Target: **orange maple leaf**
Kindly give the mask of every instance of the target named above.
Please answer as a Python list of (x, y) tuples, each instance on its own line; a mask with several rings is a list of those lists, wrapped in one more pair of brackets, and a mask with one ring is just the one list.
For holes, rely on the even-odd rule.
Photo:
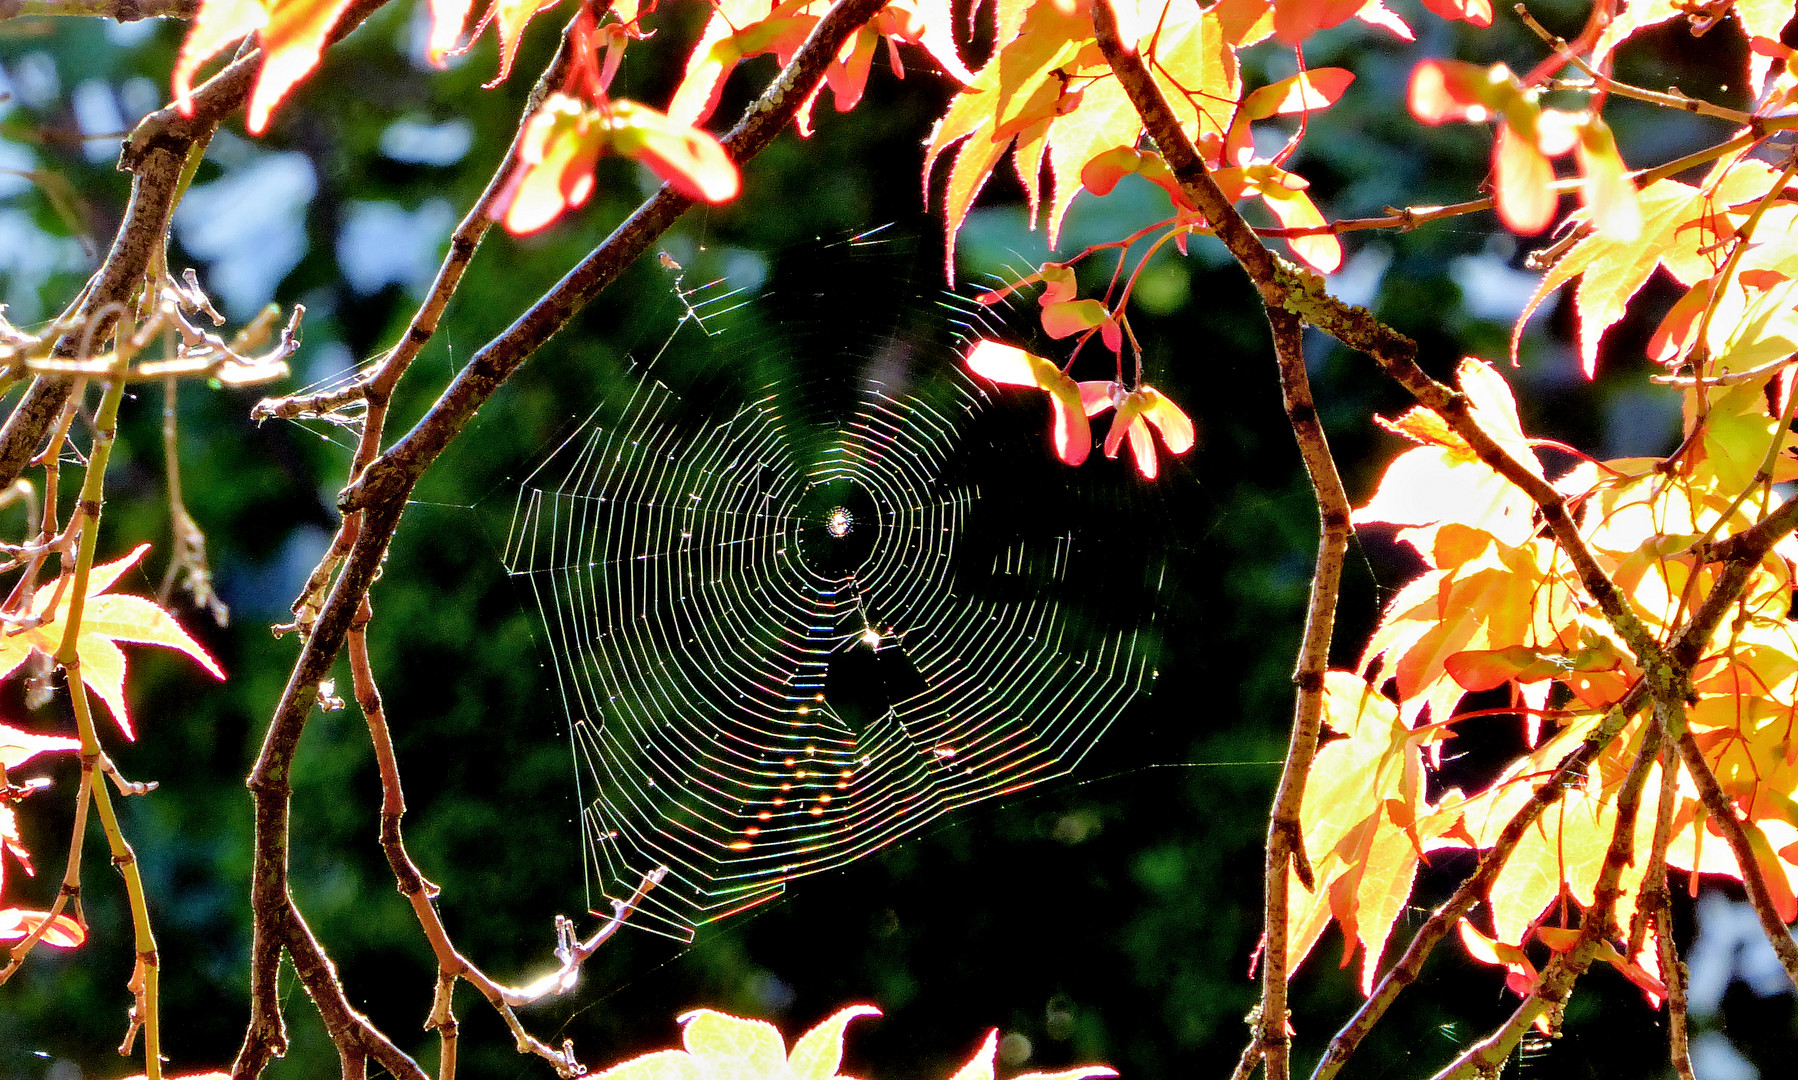
[[(82, 681), (106, 704), (127, 739), (135, 739), (124, 692), (126, 659), (116, 642), (158, 645), (184, 653), (220, 680), (226, 676), (206, 650), (182, 629), (167, 611), (146, 597), (106, 592), (150, 549), (145, 543), (121, 559), (91, 569), (77, 644)], [(36, 651), (50, 657), (59, 649), (72, 597), (46, 585), (34, 594), (30, 619), (22, 630), (0, 636), (0, 680), (17, 670)], [(56, 604), (53, 610), (49, 606), (54, 596)]]
[(192, 116), (191, 87), (198, 68), (233, 42), (249, 34), (257, 33), (264, 59), (248, 105), (246, 126), (251, 134), (262, 134), (275, 107), (318, 63), (328, 34), (348, 7), (351, 0), (203, 0), (173, 70), (173, 93), (180, 113)]

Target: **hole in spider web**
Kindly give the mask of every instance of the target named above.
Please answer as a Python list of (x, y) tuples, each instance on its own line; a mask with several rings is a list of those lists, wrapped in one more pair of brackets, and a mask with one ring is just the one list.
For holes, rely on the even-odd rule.
[(1116, 461), (1067, 470), (1048, 453), (1044, 402), (991, 394), (960, 371), (959, 350), (981, 314), (944, 301), (927, 283), (935, 263), (896, 243), (859, 238), (786, 259), (762, 295), (721, 319), (683, 324), (630, 388), (612, 395), (528, 477), (518, 494), (504, 558), (538, 603), (573, 735), (589, 890), (622, 901), (657, 866), (669, 870), (631, 922), (685, 940), (696, 927), (771, 898), (794, 878), (842, 866), (961, 807), (1067, 774), (1154, 675), (1153, 616), (1165, 567), (1165, 519)]

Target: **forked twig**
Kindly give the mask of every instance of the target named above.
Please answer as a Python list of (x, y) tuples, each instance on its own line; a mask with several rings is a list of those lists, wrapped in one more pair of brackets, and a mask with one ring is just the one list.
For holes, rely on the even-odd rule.
[[(1632, 863), (1635, 828), (1642, 790), (1661, 749), (1661, 735), (1658, 723), (1650, 726), (1617, 795), (1614, 831), (1595, 887), (1592, 906), (1583, 915), (1580, 931), (1572, 947), (1558, 953), (1505, 1023), (1485, 1038), (1468, 1047), (1452, 1063), (1437, 1074), (1435, 1080), (1470, 1080), (1493, 1075), (1532, 1026), (1542, 1019), (1551, 1033), (1557, 1033), (1575, 983), (1595, 958), (1599, 945), (1616, 937), (1614, 916), (1623, 868)], [(1657, 713), (1665, 707), (1656, 702)]]
[(382, 785), (380, 843), (400, 891), (413, 910), (438, 962), (437, 987), (428, 1023), (439, 1031), (443, 1052), (452, 1063), (456, 1026), (452, 998), (455, 980), (466, 979), (487, 998), (512, 1030), (518, 1049), (546, 1059), (565, 1077), (584, 1071), (566, 1046), (559, 1050), (532, 1036), (515, 1017), (514, 1008), (572, 988), (582, 964), (617, 931), (666, 871), (652, 871), (629, 901), (615, 901), (612, 916), (584, 942), (575, 940), (570, 921), (557, 916), (557, 970), (522, 988), (500, 984), (467, 958), (453, 944), (434, 903), (440, 890), (423, 876), (405, 846), (401, 823), (406, 808), (397, 758), (367, 650), (366, 625), (372, 610), (365, 598), (364, 617), (347, 637), (347, 649), (351, 660), (355, 695), (369, 728)]
[[(307, 720), (320, 696), (320, 687), (357, 619), (418, 478), (508, 376), (644, 251), (692, 202), (664, 186), (511, 327), (474, 356), (409, 435), (372, 462), (340, 500), (343, 510), (358, 516), (356, 538), (318, 604), (318, 610), (269, 725), (248, 782), (254, 799), (255, 843), (251, 893), (258, 929), (252, 948), (252, 1021), (233, 1071), (235, 1077), (255, 1076), (286, 1041), (274, 976), (293, 911), (287, 892), (287, 855), (291, 765)], [(777, 78), (724, 141), (727, 152), (740, 164), (758, 154), (794, 117), (846, 40), (882, 8), (884, 0), (840, 0), (817, 24)]]
[(1470, 875), (1447, 901), (1437, 907), (1414, 935), (1399, 960), (1384, 973), (1358, 1011), (1334, 1037), (1313, 1072), (1311, 1080), (1328, 1080), (1336, 1075), (1404, 989), (1417, 979), (1430, 953), (1485, 896), (1522, 839), (1547, 808), (1560, 800), (1569, 786), (1579, 782), (1597, 756), (1616, 739), (1648, 698), (1646, 685), (1639, 681), (1533, 791), (1530, 798), (1512, 815)]

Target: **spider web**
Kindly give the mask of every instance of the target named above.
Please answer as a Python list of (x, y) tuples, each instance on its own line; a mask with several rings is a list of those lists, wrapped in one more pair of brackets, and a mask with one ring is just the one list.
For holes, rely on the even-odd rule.
[(889, 245), (860, 240), (809, 254), (807, 281), (777, 281), (735, 321), (709, 316), (703, 289), (682, 295), (685, 317), (658, 359), (600, 407), (523, 483), (505, 549), (506, 570), (527, 585), (542, 615), (583, 788), (583, 847), (589, 892), (622, 902), (658, 867), (667, 873), (631, 921), (683, 940), (698, 926), (772, 898), (792, 879), (845, 865), (958, 808), (1067, 774), (1154, 675), (1152, 614), (1165, 566), (1129, 477), (1112, 463), (1069, 471), (1047, 453), (1042, 402), (990, 395), (958, 370), (958, 350), (979, 317), (908, 286), (895, 278)]

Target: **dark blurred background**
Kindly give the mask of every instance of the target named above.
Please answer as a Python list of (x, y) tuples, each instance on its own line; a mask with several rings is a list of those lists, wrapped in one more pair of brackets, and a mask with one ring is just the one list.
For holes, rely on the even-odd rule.
[[(1145, 272), (1131, 316), (1154, 382), (1193, 413), (1200, 445), (1151, 487), (1115, 471), (1134, 497), (1160, 503), (1175, 574), (1160, 602), (1161, 676), (1070, 777), (967, 810), (682, 944), (628, 930), (595, 957), (574, 994), (523, 1010), (533, 1032), (573, 1041), (592, 1066), (674, 1042), (676, 1013), (704, 1005), (770, 1018), (794, 1035), (843, 1003), (871, 1001), (886, 1015), (851, 1028), (848, 1071), (895, 1080), (945, 1076), (997, 1025), (1007, 1072), (1105, 1060), (1130, 1077), (1226, 1074), (1244, 1043), (1258, 924), (1262, 831), (1291, 707), (1290, 673), (1315, 544), (1315, 512), (1282, 412), (1263, 320), (1242, 274), (1203, 241), (1187, 259), (1164, 254)], [(499, 560), (517, 480), (667, 337), (681, 312), (670, 271), (650, 258), (602, 296), (517, 376), (420, 488), (374, 596), (373, 652), (408, 787), (408, 839), (460, 947), (497, 977), (521, 982), (548, 965), (553, 915), (582, 913), (578, 813), (563, 716), (535, 613)], [(448, 230), (476, 196), (513, 131), (530, 79), (554, 46), (555, 14), (531, 26), (512, 82), (491, 92), (491, 36), (445, 74), (422, 66), (423, 8), (392, 5), (332, 52), (259, 141), (221, 130), (175, 223), (174, 266), (191, 265), (234, 321), (271, 299), (308, 307), (291, 390), (337, 379), (394, 341), (434, 271)], [(139, 743), (111, 747), (126, 774), (163, 785), (124, 810), (149, 886), (163, 963), (165, 1047), (177, 1071), (227, 1065), (245, 1016), (249, 802), (242, 783), (297, 646), (269, 636), (329, 538), (352, 439), (342, 428), (247, 420), (258, 393), (187, 386), (180, 396), (182, 476), (232, 618), (223, 628), (189, 606), (181, 615), (231, 675), (216, 686), (178, 657), (131, 651)], [(11, 20), (0, 31), (0, 298), (20, 326), (48, 318), (73, 294), (114, 230), (126, 194), (116, 135), (164, 99), (181, 25)], [(740, 201), (687, 216), (661, 243), (692, 284), (802, 281), (825, 247), (888, 224), (892, 311), (935, 297), (942, 239), (920, 204), (920, 144), (954, 88), (912, 52), (903, 83), (878, 59), (866, 101), (848, 116), (822, 105), (813, 139), (787, 134), (748, 168)], [(427, 1063), (431, 956), (374, 843), (379, 781), (354, 707), (312, 717), (295, 770), (293, 887), (356, 1003)], [(1490, 32), (1442, 23), (1411, 0), (1395, 1), (1421, 38), (1413, 47), (1355, 23), (1308, 46), (1306, 64), (1348, 66), (1359, 78), (1340, 106), (1313, 118), (1294, 167), (1333, 218), (1471, 198), (1482, 180), (1489, 135), (1469, 125), (1421, 129), (1401, 107), (1410, 65), (1429, 54), (1530, 66), (1542, 50), (1507, 11)], [(1511, 323), (1534, 284), (1518, 243), (1479, 214), (1404, 234), (1354, 234), (1334, 290), (1420, 340), (1425, 366), (1443, 376), (1463, 354), (1502, 361)], [(68, 954), (44, 948), (0, 995), (0, 1077), (117, 1077), (131, 951), (122, 896), (96, 833), (87, 844), (88, 946)], [(1662, 451), (1678, 438), (1678, 399), (1646, 382), (1640, 347), (1675, 293), (1658, 279), (1610, 336), (1595, 383), (1579, 376), (1567, 302), (1554, 301), (1525, 334), (1517, 383), (1526, 429), (1602, 457)], [(402, 387), (390, 432), (412, 423), (460, 363), (504, 327), (652, 188), (634, 164), (606, 160), (591, 203), (537, 238), (490, 235), (442, 328)], [(1706, 1078), (1783, 1075), (1798, 1040), (1791, 996), (1724, 888), (1682, 905), (1694, 938), (1694, 1024)], [(1426, 1076), (1510, 1009), (1499, 977), (1445, 948), (1353, 1066), (1354, 1076)], [(1574, 998), (1564, 1039), (1515, 1056), (1513, 1076), (1663, 1076), (1664, 1026), (1625, 982), (1600, 970)], [(103, 553), (159, 545), (129, 589), (153, 592), (169, 548), (157, 389), (129, 400), (110, 485)], [(1312, 338), (1313, 387), (1353, 497), (1363, 501), (1397, 445), (1369, 420), (1406, 404), (1363, 358)], [(1744, 45), (1732, 24), (1701, 39), (1663, 28), (1626, 52), (1621, 77), (1739, 104)], [(958, 242), (963, 285), (1026, 269), (1046, 256), (1005, 162)], [(1414, 569), (1380, 532), (1353, 549), (1342, 604), (1337, 661), (1352, 665), (1383, 601)], [(1332, 929), (1297, 978), (1294, 1008), (1303, 1067), (1357, 1002)], [(704, 7), (678, 5), (624, 66), (619, 93), (665, 103)], [(1608, 111), (1631, 164), (1655, 164), (1720, 138), (1719, 127), (1618, 102)], [(1110, 197), (1075, 199), (1062, 254), (1165, 216), (1163, 195), (1131, 180)], [(498, 1018), (466, 988), (459, 995), (464, 1076), (545, 1076), (543, 1063), (516, 1056)], [(46, 903), (59, 875), (73, 765), (23, 815), (40, 876), (8, 890)], [(292, 1051), (269, 1076), (331, 1075), (336, 1058), (288, 971)], [(1292, 73), (1293, 57), (1267, 45), (1243, 57), (1250, 86)], [(718, 116), (731, 117), (775, 68), (763, 58), (733, 79)], [(1531, 9), (1558, 33), (1576, 31), (1585, 7), (1560, 0)], [(1434, 902), (1467, 866), (1448, 859), (1423, 879), (1418, 904)], [(59, 703), (26, 722), (67, 728)]]

